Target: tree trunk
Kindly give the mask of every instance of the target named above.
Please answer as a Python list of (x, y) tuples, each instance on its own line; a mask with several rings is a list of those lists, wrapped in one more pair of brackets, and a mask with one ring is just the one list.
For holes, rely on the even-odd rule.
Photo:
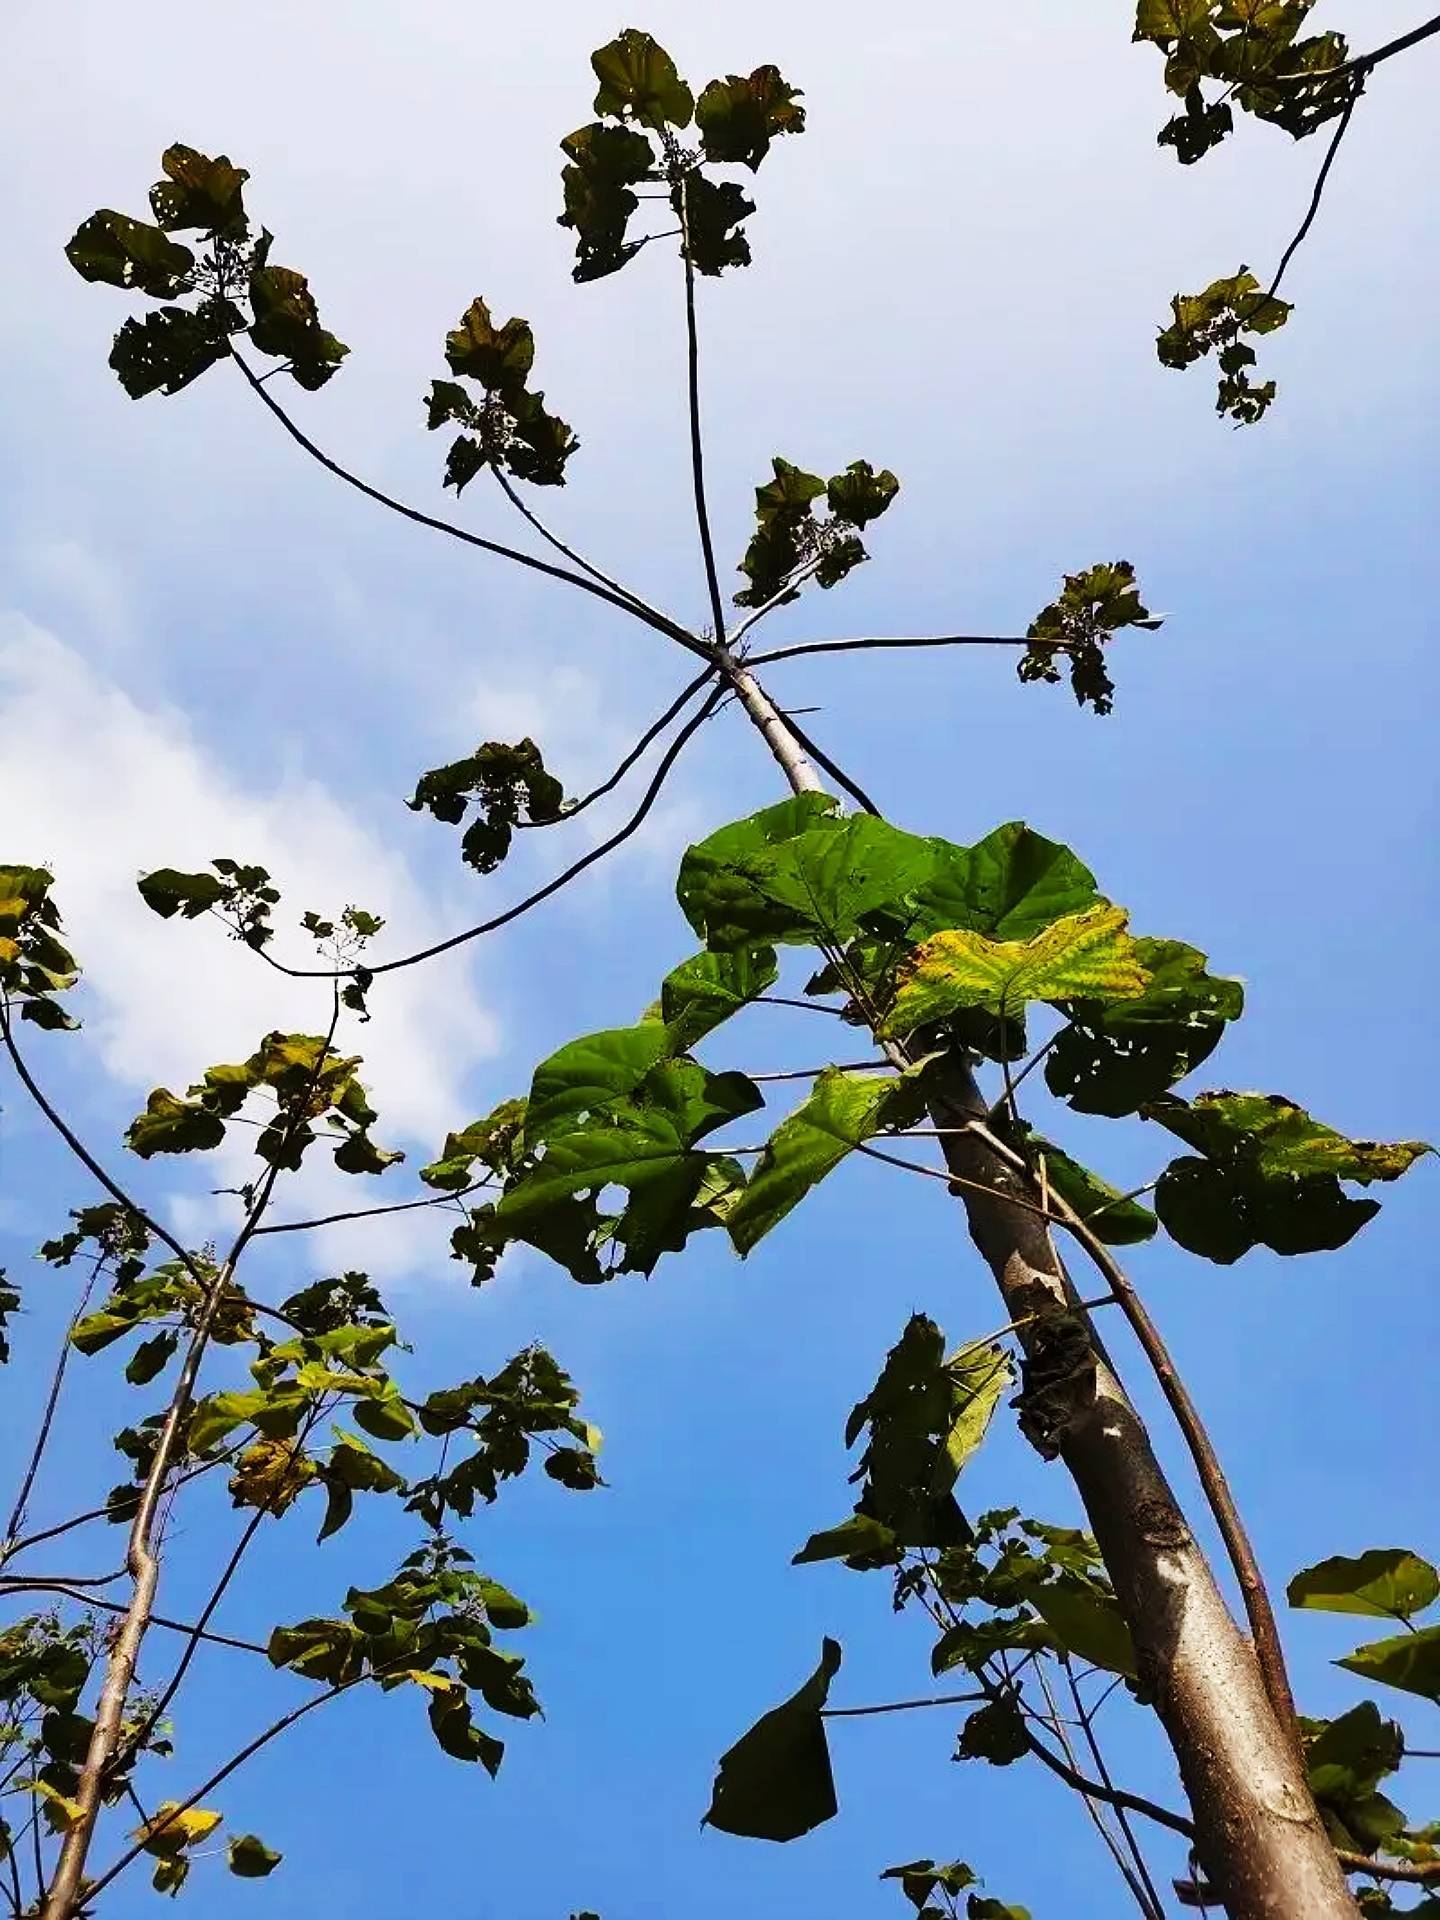
[[(1139, 1673), (1171, 1742), (1196, 1824), (1198, 1856), (1232, 1920), (1356, 1920), (1358, 1909), (1316, 1809), (1291, 1730), (1280, 1726), (1250, 1645), (1238, 1628), (1156, 1458), (1144, 1425), (1109, 1363), (1088, 1316), (1079, 1313), (1044, 1220), (1014, 1169), (979, 1135), (952, 1131), (943, 1135), (944, 1158), (957, 1179), (1029, 1200), (1027, 1205), (960, 1188), (972, 1238), (992, 1271), (1026, 1354), (1025, 1426), (1043, 1452), (1062, 1458), (1080, 1494), (1137, 1650)], [(820, 790), (820, 782), (780, 713), (750, 674), (719, 650), (735, 693), (796, 792)], [(962, 1127), (988, 1110), (966, 1062), (956, 1057), (932, 1112), (938, 1129)]]

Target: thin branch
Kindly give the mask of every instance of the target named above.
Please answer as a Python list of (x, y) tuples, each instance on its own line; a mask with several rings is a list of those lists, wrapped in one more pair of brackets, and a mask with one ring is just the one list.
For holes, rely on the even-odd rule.
[(428, 1198), (358, 1209), (305, 1220), (261, 1225), (255, 1229), (255, 1236), (303, 1231), (365, 1218), (432, 1208), (462, 1200), (465, 1196), (494, 1185), (493, 1179), (486, 1178), (472, 1183), (461, 1189), (436, 1194)]
[[(373, 977), (407, 968), (451, 950), (509, 924), (549, 898), (634, 835), (651, 812), (669, 774), (684, 747), (714, 711), (726, 689), (718, 684), (670, 743), (639, 805), (621, 828), (566, 868), (563, 872), (519, 902), (490, 919), (411, 954), (368, 968)], [(259, 957), (273, 969), (291, 978), (343, 979), (354, 969), (310, 969), (289, 967), (259, 949)]]
[(844, 1018), (841, 1009), (810, 1000), (778, 995), (761, 994), (754, 997), (750, 1004), (770, 1004), (819, 1013), (838, 1018)]
[(1440, 1883), (1440, 1862), (1417, 1863), (1413, 1862), (1381, 1862), (1361, 1853), (1337, 1849), (1337, 1857), (1346, 1871), (1363, 1873), (1377, 1879), (1426, 1885)]
[[(227, 1635), (197, 1628), (194, 1624), (178, 1621), (155, 1612), (150, 1618), (153, 1625), (215, 1644), (268, 1657), (268, 1650), (264, 1645)], [(58, 1593), (83, 1605), (115, 1615), (122, 1615), (128, 1610), (126, 1606), (79, 1590), (71, 1584), (60, 1580), (37, 1580), (26, 1583), (29, 1589)]]
[(988, 1697), (983, 1691), (915, 1699), (897, 1702), (846, 1708), (825, 1708), (820, 1711), (820, 1718), (860, 1717), (936, 1707), (982, 1702)]
[(1186, 1444), (1239, 1585), (1265, 1687), (1285, 1737), (1298, 1750), (1296, 1713), (1279, 1632), (1259, 1563), (1210, 1436), (1156, 1326), (1124, 1270), (1086, 1222), (1058, 1193), (1052, 1198), (1056, 1213), (1104, 1276), (1157, 1379)]
[(142, 1209), (109, 1175), (82, 1143), (39, 1088), (19, 1051), (13, 1036), (8, 999), (0, 998), (0, 1036), (22, 1083), (39, 1109), (78, 1159), (109, 1194), (139, 1220), (149, 1233), (176, 1254), (197, 1284), (203, 1284), (192, 1257), (179, 1241)]
[(1368, 53), (1353, 58), (1342, 65), (1326, 70), (1275, 76), (1276, 82), (1299, 83), (1331, 80), (1350, 72), (1367, 73), (1381, 63), (1440, 33), (1440, 16), (1435, 16), (1413, 29)]
[(816, 572), (820, 563), (818, 556), (794, 571), (771, 596), (758, 607), (750, 611), (725, 638), (727, 646), (733, 650), (739, 646), (747, 634), (772, 611), (792, 598), (802, 582)]
[(810, 1068), (768, 1072), (750, 1073), (745, 1076), (754, 1083), (769, 1083), (813, 1079), (827, 1072), (854, 1072), (890, 1068), (890, 1062), (882, 1058), (848, 1063), (834, 1063)]
[(265, 388), (243, 358), (231, 348), (231, 355), (249, 385), (291, 438), (329, 472), (370, 499), (409, 520), (554, 579), (560, 580), (616, 607), (703, 657), (707, 657), (703, 643), (664, 616), (645, 610), (633, 600), (567, 568), (560, 567), (413, 508), (369, 484), (327, 455), (296, 423)]
[(815, 742), (800, 728), (792, 713), (786, 711), (784, 718), (790, 730), (812, 760), (833, 778), (867, 814), (878, 816), (881, 810), (864, 790), (821, 750)]
[(96, 1879), (87, 1883), (85, 1893), (88, 1904), (145, 1850), (145, 1846), (208, 1795), (258, 1751), (317, 1708), (375, 1676), (363, 1675), (334, 1685), (303, 1703), (273, 1723), (243, 1748), (189, 1796), (159, 1816), (147, 1834), (145, 1843), (136, 1843)]
[(498, 466), (492, 464), (491, 471), (504, 496), (542, 539), (592, 579), (626, 601), (652, 625), (665, 626), (669, 618), (635, 593), (591, 563), (559, 537), (535, 514)]
[(0, 1547), (0, 1566), (7, 1559), (24, 1518), (27, 1505), (52, 1431), (61, 1391), (72, 1350), (71, 1335), (87, 1308), (98, 1276), (107, 1256), (102, 1249), (93, 1262), (76, 1308), (67, 1325), (52, 1372), (48, 1393), (38, 1432)]
[[(1109, 1792), (1114, 1792), (1114, 1783), (1093, 1728), (1093, 1714), (1086, 1708), (1069, 1657), (1062, 1657), (1060, 1662), (1079, 1720), (1079, 1724), (1099, 1778)], [(1115, 1817), (1134, 1865), (1157, 1915), (1163, 1920), (1163, 1905), (1125, 1809), (1116, 1806)]]
[(563, 824), (571, 820), (616, 787), (649, 747), (717, 671), (713, 666), (707, 666), (689, 682), (676, 698), (644, 733), (607, 779), (588, 793), (554, 820), (515, 822), (517, 828), (523, 830)]
[[(123, 1506), (118, 1513), (112, 1500), (103, 1506), (80, 1513), (65, 1521), (35, 1532), (9, 1544), (4, 1555), (5, 1563), (35, 1546), (62, 1535), (94, 1520), (105, 1519), (113, 1522), (118, 1517), (123, 1517)], [(236, 1445), (178, 1476), (173, 1486), (176, 1491), (187, 1482), (228, 1463), (240, 1449)], [(263, 1308), (259, 1302), (252, 1301), (248, 1304), (255, 1310), (272, 1312), (276, 1310)]]
[(688, 175), (676, 198), (681, 219), (687, 344), (687, 391), (693, 500), (716, 644), (724, 644), (725, 622), (723, 601), (718, 579), (706, 497), (700, 406), (698, 326), (697, 322), (695, 276), (689, 238)]
[[(862, 637), (795, 644), (751, 656), (749, 665), (757, 666), (807, 655), (881, 649), (921, 649), (956, 646), (1027, 648), (1032, 644), (1028, 637), (951, 635), (937, 636)], [(1050, 643), (1059, 651), (1068, 650), (1068, 643)]]
[[(1164, 1920), (1163, 1911), (1126, 1859), (1123, 1847), (1100, 1812), (1100, 1804), (1087, 1793), (1083, 1797), (1086, 1810), (1145, 1920)], [(1059, 1742), (1067, 1764), (1077, 1775), (1076, 1757), (1068, 1732), (1059, 1712), (1042, 1665), (1038, 1660), (1034, 1671), (1048, 1710), (1048, 1726)], [(1101, 1782), (1107, 1789), (1107, 1805), (1118, 1820), (1124, 1816), (1114, 1805), (1114, 1788), (1107, 1782)], [(1012, 1690), (1018, 1705), (1019, 1688)]]
[(1357, 86), (1352, 92), (1339, 119), (1316, 178), (1308, 208), (1300, 225), (1284, 252), (1268, 289), (1257, 301), (1255, 310), (1262, 308), (1274, 297), (1295, 254), (1307, 236), (1317, 216), (1330, 172), (1342, 141), (1349, 127), (1361, 89)]

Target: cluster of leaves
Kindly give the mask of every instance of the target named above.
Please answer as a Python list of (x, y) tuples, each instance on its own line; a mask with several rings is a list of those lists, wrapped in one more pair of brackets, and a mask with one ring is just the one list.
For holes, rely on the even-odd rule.
[(282, 896), (272, 884), (268, 870), (257, 864), (243, 864), (224, 856), (210, 862), (214, 872), (184, 872), (166, 867), (141, 877), (137, 887), (145, 903), (162, 918), (182, 917), (192, 921), (212, 912), (226, 921), (234, 937), (258, 952), (274, 937), (269, 915)]
[(164, 1087), (152, 1090), (145, 1109), (127, 1129), (126, 1144), (141, 1157), (213, 1149), (224, 1141), (227, 1121), (236, 1117), (252, 1095), (266, 1095), (274, 1108), (256, 1139), (256, 1154), (277, 1170), (296, 1171), (317, 1135), (312, 1123), (322, 1117), (336, 1142), (333, 1157), (337, 1169), (351, 1174), (378, 1174), (404, 1158), (403, 1153), (378, 1147), (369, 1133), (377, 1117), (356, 1074), (361, 1058), (336, 1053), (325, 1037), (275, 1031), (265, 1036), (257, 1050), (244, 1062), (211, 1066), (183, 1099)]
[(566, 809), (562, 783), (546, 770), (540, 749), (527, 737), (516, 743), (486, 741), (467, 757), (423, 773), (407, 804), (413, 811), (425, 811), (446, 824), (460, 824), (473, 806), (477, 811), (461, 840), (463, 860), (481, 874), (493, 872), (508, 855), (516, 826), (550, 824), (562, 817)]
[(1356, 72), (1337, 73), (1350, 56), (1344, 35), (1334, 31), (1301, 37), (1315, 0), (1139, 0), (1133, 40), (1154, 45), (1166, 55), (1164, 79), (1168, 91), (1183, 101), (1184, 111), (1161, 128), (1159, 144), (1173, 148), (1181, 163), (1192, 164), (1223, 141), (1232, 130), (1234, 106), (1301, 139), (1341, 113), (1362, 82)]
[[(270, 263), (273, 235), (254, 231), (242, 200), (248, 173), (223, 156), (212, 158), (178, 143), (162, 155), (163, 178), (150, 191), (154, 225), (105, 208), (85, 219), (65, 249), (68, 260), (82, 277), (167, 302), (141, 320), (126, 320), (116, 337), (109, 361), (131, 398), (179, 392), (232, 351), (231, 337), (244, 332), (259, 352), (279, 359), (282, 367), (305, 389), (316, 390), (332, 376), (349, 349), (322, 326), (305, 275)], [(171, 236), (177, 232), (198, 232), (200, 254)]]
[(968, 1891), (977, 1885), (979, 1877), (967, 1863), (958, 1860), (941, 1864), (929, 1859), (920, 1859), (885, 1869), (881, 1880), (899, 1880), (901, 1892), (916, 1911), (919, 1920), (959, 1920), (962, 1911), (958, 1897), (965, 1892), (964, 1920), (1030, 1920), (1029, 1909)]
[[(618, 271), (657, 235), (632, 236), (629, 223), (641, 204), (634, 188), (652, 184), (680, 222), (682, 245), (695, 270), (710, 276), (751, 261), (748, 239), (741, 225), (755, 207), (738, 183), (713, 178), (706, 168), (740, 164), (755, 172), (777, 136), (804, 131), (805, 117), (797, 89), (787, 84), (773, 65), (711, 81), (697, 96), (679, 74), (672, 58), (649, 34), (631, 28), (591, 55), (598, 86), (593, 107), (598, 117), (560, 142), (567, 161), (562, 174), (565, 208), (559, 223), (575, 232), (578, 252), (573, 278), (583, 283)], [(688, 149), (679, 137), (693, 125), (699, 145)]]
[[(751, 583), (735, 595), (736, 605), (759, 608), (770, 603), (783, 604), (798, 597), (799, 582), (812, 576), (823, 589), (835, 586), (868, 557), (858, 532), (886, 511), (900, 488), (897, 478), (886, 468), (877, 473), (867, 461), (857, 461), (827, 481), (775, 455), (772, 479), (755, 490), (756, 527), (739, 568)], [(823, 497), (828, 511), (825, 518), (817, 517), (814, 504)]]
[(1066, 576), (1059, 597), (1040, 611), (1027, 630), (1028, 648), (1017, 666), (1021, 681), (1058, 683), (1061, 677), (1059, 654), (1066, 656), (1072, 689), (1078, 705), (1090, 704), (1099, 715), (1112, 711), (1114, 686), (1106, 667), (1103, 649), (1116, 631), (1131, 626), (1154, 632), (1162, 623), (1141, 603), (1133, 564), (1121, 559)]
[(454, 422), (465, 429), (450, 445), (443, 484), (460, 492), (483, 468), (490, 467), (536, 485), (564, 485), (566, 463), (579, 444), (568, 424), (544, 408), (544, 394), (527, 386), (536, 347), (529, 322), (516, 316), (497, 328), (483, 298), (476, 297), (446, 339), (446, 359), (452, 373), (475, 382), (482, 394), (478, 401), (455, 380), (433, 380), (426, 404), (429, 430)]
[(925, 1315), (915, 1314), (889, 1355), (874, 1388), (853, 1408), (844, 1433), (847, 1448), (868, 1431), (867, 1444), (851, 1480), (863, 1483), (853, 1516), (836, 1527), (813, 1535), (795, 1556), (795, 1565), (839, 1558), (855, 1569), (899, 1565), (907, 1549), (951, 1547), (971, 1538), (952, 1491), (961, 1469), (982, 1441), (997, 1404), (1013, 1377), (1009, 1359), (1000, 1347), (982, 1343), (946, 1357), (942, 1331)]
[[(1440, 1864), (1440, 1822), (1416, 1827), (1379, 1787), (1398, 1770), (1406, 1754), (1405, 1734), (1396, 1722), (1386, 1719), (1373, 1701), (1365, 1700), (1336, 1719), (1301, 1722), (1311, 1787), (1331, 1838), (1343, 1850), (1425, 1866)], [(1302, 1571), (1290, 1582), (1286, 1595), (1294, 1607), (1398, 1621), (1406, 1630), (1396, 1636), (1362, 1646), (1336, 1663), (1362, 1677), (1438, 1702), (1440, 1698), (1440, 1625), (1416, 1628), (1409, 1623), (1440, 1599), (1440, 1574), (1431, 1563), (1405, 1548), (1374, 1549), (1353, 1558), (1339, 1556)], [(1365, 1911), (1391, 1912), (1392, 1906), (1378, 1906)]]
[[(132, 1834), (142, 1850), (156, 1861), (151, 1883), (156, 1890), (174, 1896), (186, 1884), (191, 1868), (193, 1851), (223, 1824), (223, 1812), (173, 1801), (162, 1801)], [(226, 1849), (229, 1872), (245, 1879), (266, 1878), (281, 1862), (283, 1855), (267, 1846), (257, 1835), (245, 1833), (228, 1836)]]
[(77, 963), (59, 938), (62, 922), (50, 892), (54, 877), (44, 868), (13, 865), (0, 867), (0, 993), (5, 1003), (18, 1002), (21, 1017), (47, 1030), (73, 1029), (79, 1025), (52, 996), (73, 986), (80, 975)]
[(343, 1603), (343, 1617), (314, 1617), (274, 1629), (268, 1648), (270, 1662), (339, 1691), (370, 1679), (386, 1691), (413, 1685), (426, 1696), (429, 1726), (440, 1749), (455, 1759), (479, 1763), (494, 1777), (504, 1754), (503, 1743), (473, 1722), (472, 1694), (500, 1714), (526, 1719), (541, 1711), (520, 1657), (496, 1645), (493, 1634), (524, 1627), (532, 1618), (529, 1608), (503, 1585), (476, 1570), (469, 1552), (438, 1534), (404, 1559), (394, 1577), (375, 1589), (350, 1588)]
[(1265, 336), (1284, 326), (1292, 310), (1291, 304), (1263, 290), (1253, 274), (1243, 266), (1232, 276), (1218, 278), (1198, 294), (1172, 297), (1172, 322), (1157, 335), (1156, 351), (1163, 366), (1182, 370), (1215, 352), (1220, 373), (1217, 391), (1216, 413), (1233, 418), (1237, 425), (1257, 423), (1273, 402), (1277, 389), (1274, 379), (1255, 384), (1248, 375), (1256, 360), (1255, 350), (1241, 337), (1246, 334)]

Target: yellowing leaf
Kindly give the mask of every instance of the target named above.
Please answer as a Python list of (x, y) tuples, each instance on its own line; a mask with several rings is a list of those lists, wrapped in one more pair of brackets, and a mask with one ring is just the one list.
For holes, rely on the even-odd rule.
[(180, 1803), (172, 1800), (160, 1803), (154, 1815), (135, 1831), (133, 1836), (147, 1853), (163, 1857), (177, 1855), (207, 1837), (222, 1821), (223, 1813), (194, 1806), (178, 1812)]
[(1062, 917), (1028, 941), (1000, 941), (970, 929), (944, 929), (922, 943), (904, 968), (887, 1025), (891, 1033), (901, 1034), (965, 1008), (982, 1005), (1012, 1011), (1030, 1001), (1083, 997), (1104, 1003), (1143, 995), (1150, 977), (1136, 956), (1136, 943), (1125, 930), (1129, 914), (1123, 908), (1105, 905)]

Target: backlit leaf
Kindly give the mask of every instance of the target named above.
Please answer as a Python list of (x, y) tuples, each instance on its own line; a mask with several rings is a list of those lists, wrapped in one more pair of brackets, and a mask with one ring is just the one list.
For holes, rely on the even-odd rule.
[(787, 1841), (798, 1837), (834, 1816), (838, 1809), (822, 1712), (843, 1657), (839, 1643), (826, 1637), (817, 1671), (791, 1698), (762, 1717), (721, 1758), (705, 1823), (738, 1836)]
[(109, 209), (101, 209), (83, 223), (64, 250), (72, 266), (85, 279), (168, 299), (188, 290), (195, 263), (193, 253), (181, 243), (171, 240), (163, 230)]
[(805, 109), (797, 104), (802, 90), (787, 85), (774, 65), (757, 67), (749, 76), (730, 75), (710, 82), (702, 91), (693, 109), (707, 160), (718, 163), (739, 163), (757, 169), (776, 136), (804, 132)]
[(1292, 1606), (1344, 1613), (1405, 1619), (1428, 1608), (1440, 1595), (1440, 1573), (1430, 1563), (1407, 1549), (1373, 1549), (1351, 1559), (1340, 1555), (1298, 1573), (1287, 1586), (1287, 1598)]
[(901, 1035), (962, 1008), (981, 1005), (1008, 1011), (1032, 1001), (1083, 996), (1107, 1001), (1133, 998), (1144, 992), (1148, 977), (1125, 930), (1128, 918), (1125, 909), (1103, 905), (1059, 920), (1029, 941), (999, 941), (965, 929), (943, 930), (923, 942), (903, 969), (886, 1028)]
[(1064, 1649), (1081, 1660), (1135, 1680), (1138, 1676), (1135, 1649), (1129, 1630), (1114, 1598), (1089, 1582), (1063, 1575), (1060, 1581), (1034, 1584), (1026, 1588), (1026, 1596)]
[(231, 1873), (242, 1878), (262, 1878), (268, 1876), (281, 1861), (284, 1855), (268, 1847), (257, 1835), (246, 1834), (231, 1837), (228, 1844), (228, 1865)]
[(1362, 1646), (1335, 1664), (1359, 1675), (1440, 1703), (1440, 1626), (1432, 1626)]

